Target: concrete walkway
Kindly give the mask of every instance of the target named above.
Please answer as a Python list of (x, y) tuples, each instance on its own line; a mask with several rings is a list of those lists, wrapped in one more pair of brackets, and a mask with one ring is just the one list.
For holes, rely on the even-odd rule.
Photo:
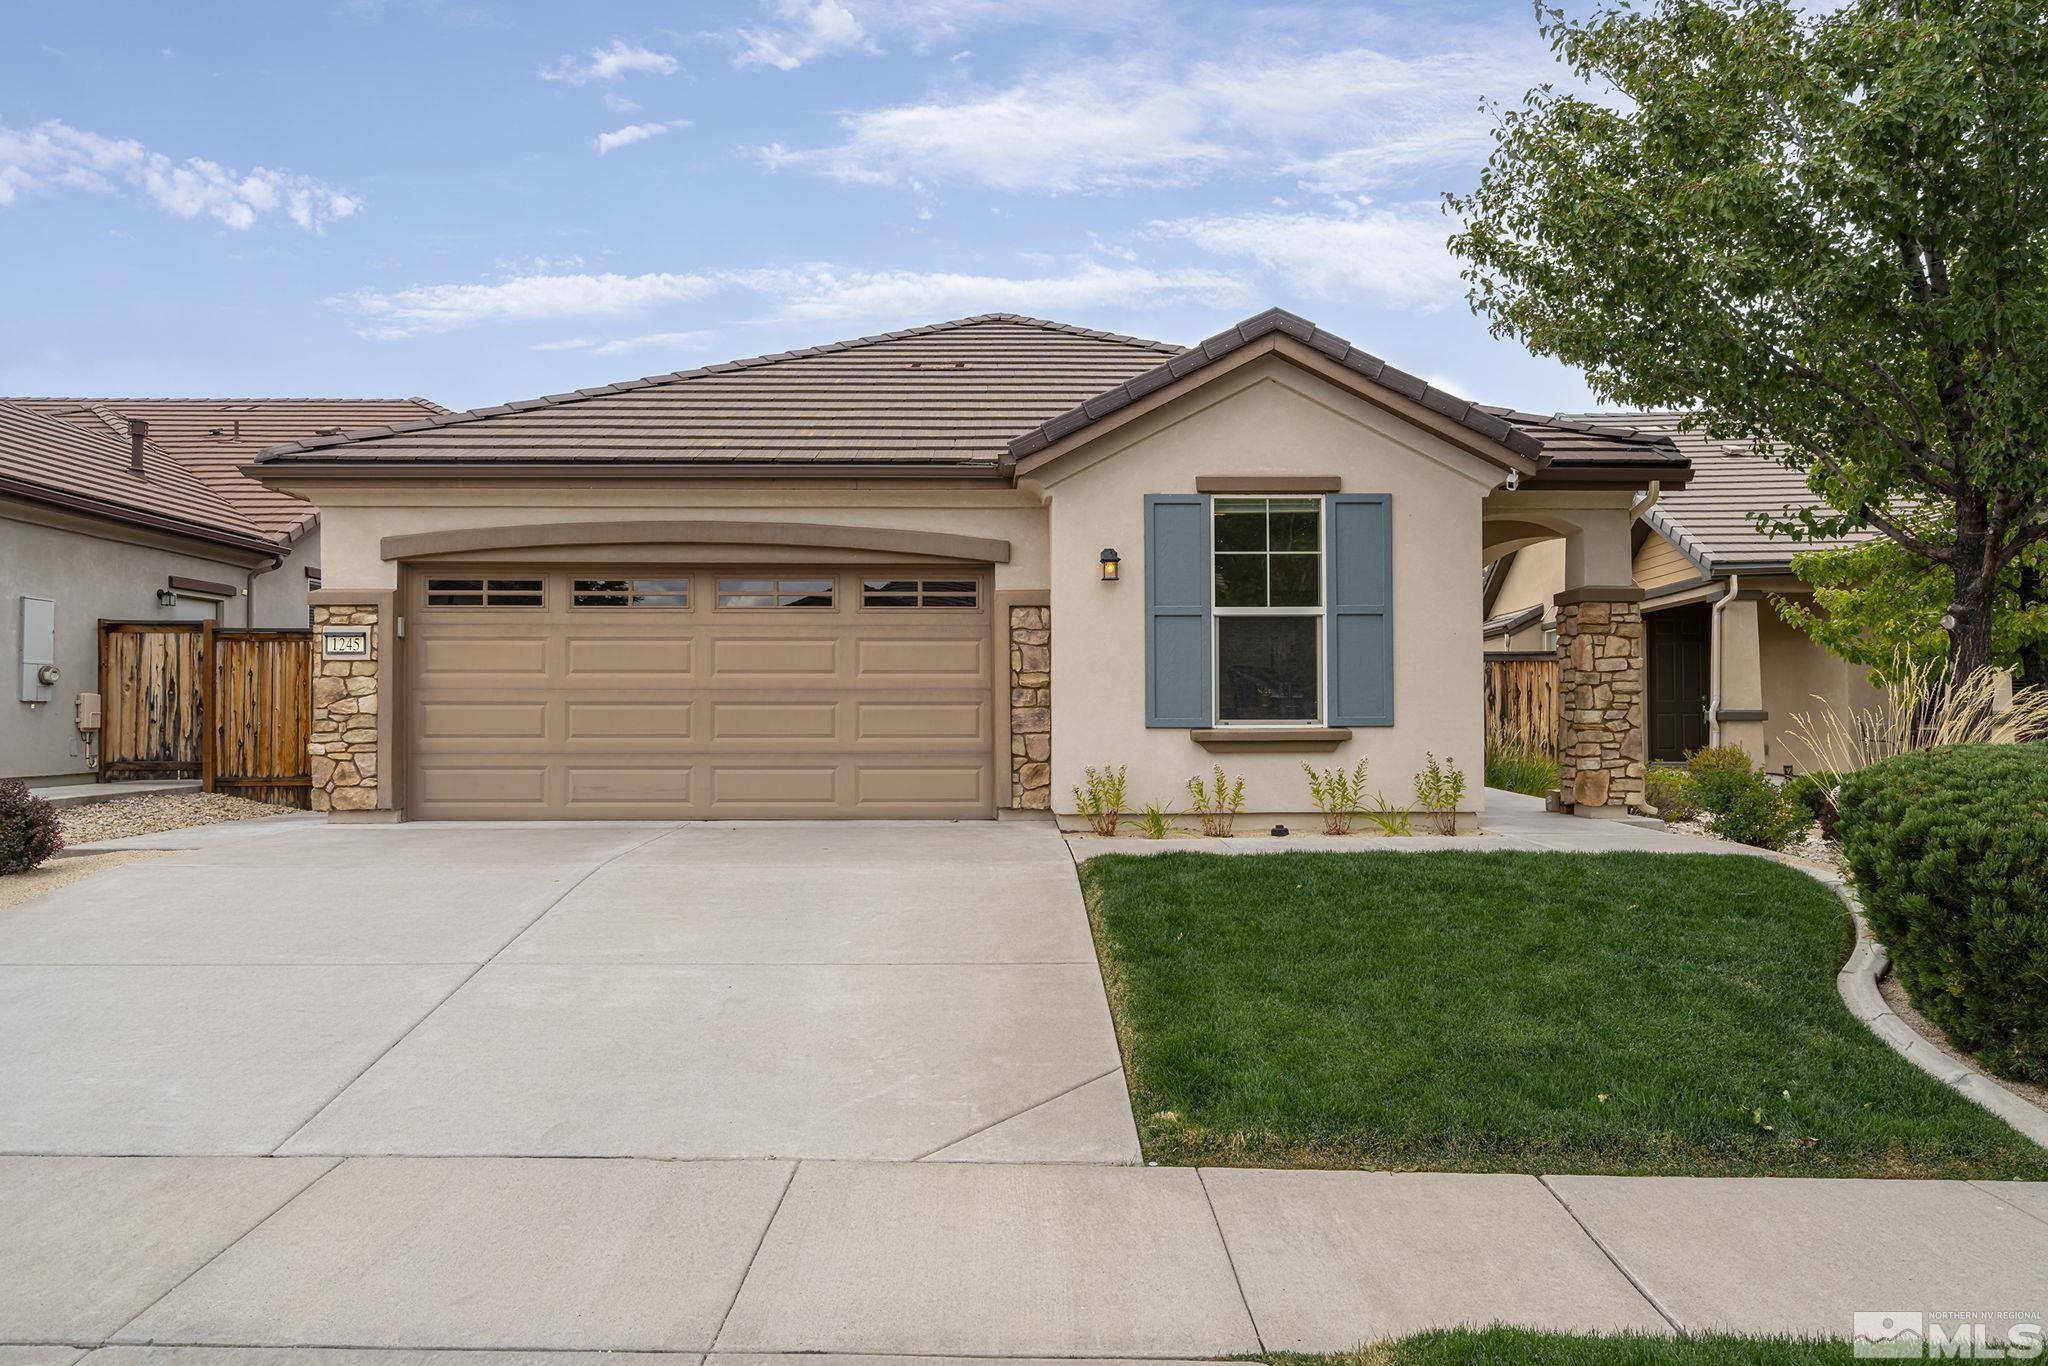
[[(1348, 1350), (1372, 1338), (1450, 1324), (1499, 1320), (1554, 1329), (1729, 1330), (1847, 1334), (1855, 1310), (2035, 1310), (2048, 1304), (2048, 1185), (1791, 1180), (1706, 1180), (1252, 1171), (976, 1164), (611, 1161), (581, 1159), (0, 1158), (0, 1343), (620, 1351), (1189, 1359), (1266, 1350)], [(99, 1362), (218, 1361), (232, 1357), (129, 1350)], [(9, 1366), (63, 1358), (4, 1351)]]

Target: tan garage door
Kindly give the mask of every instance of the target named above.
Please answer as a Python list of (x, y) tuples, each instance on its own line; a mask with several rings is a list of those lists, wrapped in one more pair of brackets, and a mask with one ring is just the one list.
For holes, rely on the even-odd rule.
[(985, 572), (843, 568), (562, 568), (419, 569), (409, 575), (407, 620), (409, 812), (418, 819), (987, 817), (993, 814), (992, 675), (989, 588)]

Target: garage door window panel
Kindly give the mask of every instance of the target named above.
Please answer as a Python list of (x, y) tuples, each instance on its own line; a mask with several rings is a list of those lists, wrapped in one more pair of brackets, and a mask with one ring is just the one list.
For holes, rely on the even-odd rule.
[(431, 577), (426, 580), (426, 601), (428, 607), (543, 607), (545, 600), (544, 580), (536, 578)]
[(691, 602), (691, 580), (686, 578), (669, 578), (578, 579), (573, 581), (572, 604), (580, 608), (664, 608), (687, 610)]
[(793, 577), (719, 578), (717, 582), (717, 603), (720, 610), (805, 609), (832, 609), (835, 601), (835, 581), (831, 578)]
[(862, 606), (871, 609), (977, 609), (979, 605), (978, 583), (970, 579), (889, 579), (872, 578), (863, 580)]

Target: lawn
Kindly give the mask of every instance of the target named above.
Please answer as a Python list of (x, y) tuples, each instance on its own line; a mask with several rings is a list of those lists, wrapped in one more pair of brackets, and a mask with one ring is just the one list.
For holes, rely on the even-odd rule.
[(1703, 1334), (1672, 1338), (1633, 1334), (1573, 1335), (1504, 1328), (1441, 1330), (1372, 1344), (1355, 1353), (1319, 1356), (1274, 1353), (1264, 1359), (1274, 1366), (1827, 1366), (1852, 1359), (1851, 1346), (1845, 1341)]
[(1367, 852), (1222, 856), (1195, 853), (1096, 857), (1081, 868), (1146, 1157), (1163, 1163), (1539, 1173), (2048, 1178), (2048, 1153), (1900, 1059), (1845, 1011), (1832, 980), (1851, 943), (1852, 924), (1834, 894), (1800, 873), (1763, 859), (1705, 855)]

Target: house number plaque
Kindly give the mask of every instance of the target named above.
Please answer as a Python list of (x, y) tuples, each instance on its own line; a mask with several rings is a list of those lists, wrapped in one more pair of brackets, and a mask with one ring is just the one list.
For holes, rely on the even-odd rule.
[(345, 627), (341, 628), (324, 628), (322, 634), (322, 659), (363, 660), (371, 658), (371, 640), (369, 628), (364, 627)]

